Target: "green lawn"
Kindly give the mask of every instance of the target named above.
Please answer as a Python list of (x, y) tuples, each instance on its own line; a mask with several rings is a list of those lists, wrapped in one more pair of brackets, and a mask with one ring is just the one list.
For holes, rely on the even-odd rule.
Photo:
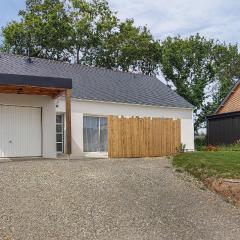
[(188, 153), (184, 153), (176, 155), (173, 159), (173, 164), (175, 168), (180, 170), (184, 170), (188, 172), (192, 175), (200, 179), (203, 179), (207, 177), (224, 178), (233, 178), (240, 179), (240, 151), (218, 151), (214, 152), (200, 151), (201, 152)]

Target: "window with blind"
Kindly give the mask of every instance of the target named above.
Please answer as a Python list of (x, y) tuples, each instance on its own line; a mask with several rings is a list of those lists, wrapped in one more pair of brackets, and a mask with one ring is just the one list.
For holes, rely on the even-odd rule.
[(107, 119), (106, 117), (102, 117), (84, 116), (83, 121), (83, 132), (84, 152), (107, 152), (108, 150), (108, 134), (107, 123)]

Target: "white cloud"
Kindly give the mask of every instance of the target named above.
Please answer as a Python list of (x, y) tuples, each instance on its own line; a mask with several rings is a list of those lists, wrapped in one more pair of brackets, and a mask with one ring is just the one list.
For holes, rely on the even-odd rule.
[(183, 36), (188, 36), (198, 32), (207, 37), (216, 38), (222, 41), (230, 42), (234, 43), (239, 42), (240, 23), (240, 19), (238, 16), (240, 9), (240, 0), (201, 0), (197, 1), (189, 0), (123, 0), (109, 0), (110, 5), (114, 10), (118, 12), (118, 16), (122, 19), (129, 18), (134, 18), (136, 25), (147, 25), (153, 33), (155, 37), (162, 39), (169, 35), (173, 36), (179, 34)]

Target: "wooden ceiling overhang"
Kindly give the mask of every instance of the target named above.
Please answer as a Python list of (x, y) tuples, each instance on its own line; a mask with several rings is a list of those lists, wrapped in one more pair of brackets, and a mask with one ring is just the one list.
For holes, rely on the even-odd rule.
[(45, 77), (40, 76), (20, 75), (0, 73), (0, 93), (11, 94), (17, 94), (36, 95), (40, 95), (49, 96), (53, 98), (56, 98), (66, 92), (67, 90), (72, 89), (72, 80), (68, 78)]

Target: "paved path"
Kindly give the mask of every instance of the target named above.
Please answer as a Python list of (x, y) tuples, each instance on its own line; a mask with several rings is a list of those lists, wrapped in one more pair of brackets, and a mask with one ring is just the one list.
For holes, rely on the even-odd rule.
[(120, 239), (159, 240), (185, 240), (214, 239), (219, 240), (240, 239), (240, 211), (223, 201), (219, 197), (207, 190), (202, 190), (192, 181), (188, 181), (178, 173), (174, 173), (167, 160), (153, 159), (131, 159), (127, 160), (77, 160), (68, 162), (64, 160), (41, 160), (21, 161), (0, 163), (0, 239), (13, 240), (43, 240), (60, 240), (103, 239), (116, 240)]

